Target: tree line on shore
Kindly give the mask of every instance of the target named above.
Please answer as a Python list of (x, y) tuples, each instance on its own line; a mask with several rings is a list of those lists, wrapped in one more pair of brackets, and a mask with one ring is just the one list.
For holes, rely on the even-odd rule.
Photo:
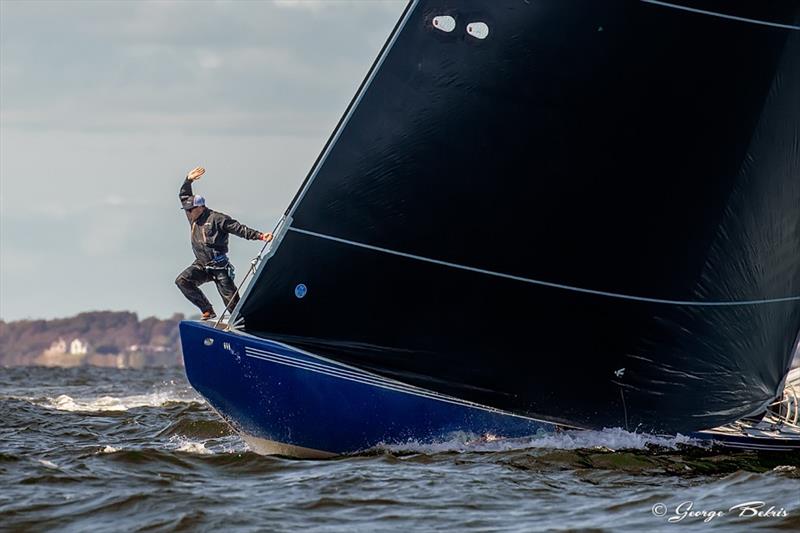
[(178, 313), (167, 319), (148, 317), (140, 321), (136, 313), (124, 311), (93, 311), (79, 314), (73, 317), (50, 320), (24, 320), (9, 322), (0, 321), (0, 366), (21, 366), (32, 365), (55, 366), (75, 366), (86, 365), (124, 367), (163, 366), (181, 365), (180, 343), (177, 324), (185, 317)]

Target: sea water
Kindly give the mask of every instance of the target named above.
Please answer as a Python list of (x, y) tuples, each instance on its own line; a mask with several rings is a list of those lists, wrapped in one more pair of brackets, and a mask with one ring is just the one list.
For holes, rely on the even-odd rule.
[(617, 429), (540, 435), (522, 440), (459, 434), (442, 443), (390, 443), (359, 454), (326, 460), (300, 460), (256, 455), (190, 387), (181, 369), (15, 368), (0, 370), (0, 530), (119, 531), (232, 531), (431, 531), (532, 531), (552, 529), (585, 529), (624, 531), (692, 529), (742, 531), (756, 529), (800, 530), (800, 454), (724, 451), (684, 436), (669, 438), (630, 433)]

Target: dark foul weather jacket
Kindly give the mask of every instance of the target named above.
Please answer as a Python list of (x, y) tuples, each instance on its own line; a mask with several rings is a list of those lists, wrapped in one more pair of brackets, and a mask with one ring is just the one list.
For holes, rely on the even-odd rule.
[[(245, 239), (252, 240), (258, 240), (261, 233), (242, 224), (223, 213), (212, 210), (206, 207), (201, 215), (193, 222), (188, 211), (186, 212), (191, 228), (191, 239), (192, 249), (197, 260), (201, 265), (205, 266), (218, 262), (228, 251), (228, 237), (230, 233)], [(186, 178), (180, 189), (179, 195), (182, 205), (191, 204), (193, 194), (191, 181)]]

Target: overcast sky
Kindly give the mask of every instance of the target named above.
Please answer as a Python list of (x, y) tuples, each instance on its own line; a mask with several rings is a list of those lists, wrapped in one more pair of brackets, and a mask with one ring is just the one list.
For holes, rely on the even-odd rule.
[[(177, 200), (177, 191), (187, 170), (202, 164), (208, 171), (194, 189), (205, 196), (209, 205), (260, 231), (272, 229), (302, 181), (402, 11), (406, 0), (158, 1), (29, 1), (0, 0), (0, 319), (55, 318), (90, 310), (131, 310), (143, 317), (197, 312), (173, 285), (176, 275), (192, 261), (188, 225)], [(231, 256), (241, 276), (262, 244), (231, 237)], [(222, 305), (212, 283), (203, 287), (218, 309)]]

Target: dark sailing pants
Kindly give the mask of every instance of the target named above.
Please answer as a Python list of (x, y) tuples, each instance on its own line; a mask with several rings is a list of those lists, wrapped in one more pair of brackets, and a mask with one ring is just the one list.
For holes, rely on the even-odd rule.
[(209, 269), (196, 262), (184, 270), (176, 279), (175, 283), (188, 300), (196, 306), (203, 312), (212, 310), (212, 305), (199, 288), (201, 284), (214, 281), (219, 293), (223, 300), (231, 311), (239, 301), (239, 297), (234, 281), (230, 276), (226, 267)]

